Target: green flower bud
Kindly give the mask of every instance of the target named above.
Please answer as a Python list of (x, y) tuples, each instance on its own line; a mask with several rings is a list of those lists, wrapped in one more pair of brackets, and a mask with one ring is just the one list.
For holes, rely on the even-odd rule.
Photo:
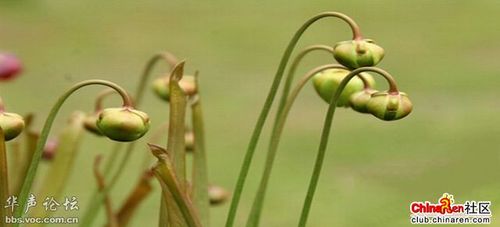
[(383, 92), (377, 92), (372, 94), (371, 98), (367, 104), (367, 108), (373, 115), (382, 120), (390, 121), (391, 120), (397, 120), (402, 118), (408, 115), (412, 110), (412, 104), (408, 97), (405, 93), (401, 92), (395, 93), (389, 93), (387, 91)]
[(84, 120), (84, 128), (88, 131), (98, 136), (102, 136), (103, 135), (102, 133), (97, 126), (97, 122), (99, 115), (94, 113), (94, 114), (87, 115), (85, 119)]
[(0, 126), (3, 130), (5, 142), (13, 139), (17, 137), (23, 130), (25, 126), (25, 124), (23, 118), (19, 115), (14, 113), (0, 112)]
[(229, 196), (230, 198), (230, 193), (225, 189), (219, 186), (214, 185), (210, 185), (208, 188), (208, 191), (210, 203), (212, 205), (218, 205), (223, 203), (228, 200)]
[(150, 121), (148, 116), (146, 113), (133, 109), (129, 107), (124, 107), (120, 108), (108, 108), (103, 110), (99, 115), (97, 122), (97, 126), (102, 133), (104, 135), (113, 140), (118, 141), (127, 142), (136, 140), (142, 137), (148, 130), (150, 125)]
[[(153, 83), (153, 91), (162, 99), (166, 101), (169, 101), (169, 77), (163, 77), (156, 79)], [(197, 88), (195, 78), (194, 76), (186, 75), (184, 75), (182, 79), (179, 81), (179, 85), (187, 96), (191, 96), (196, 94), (197, 92)]]
[(350, 107), (354, 110), (361, 113), (370, 113), (367, 107), (367, 104), (371, 98), (371, 95), (377, 92), (376, 90), (368, 88), (369, 89), (364, 89), (361, 91), (353, 94), (350, 98)]
[[(328, 103), (342, 81), (350, 72), (350, 71), (343, 69), (329, 69), (318, 73), (313, 76), (313, 84), (316, 91), (324, 101)], [(337, 103), (337, 106), (348, 106), (350, 96), (355, 93), (363, 90), (364, 86), (363, 82), (359, 77), (355, 77), (351, 79), (342, 92)], [(361, 73), (360, 75), (364, 77), (367, 80), (371, 87), (375, 86), (375, 81), (371, 75), (367, 73)]]
[(357, 40), (344, 41), (337, 43), (334, 47), (334, 58), (341, 64), (349, 68), (354, 69), (362, 67), (371, 66), (375, 66), (383, 59), (384, 55), (384, 50), (379, 46), (374, 43), (373, 40), (367, 39)]

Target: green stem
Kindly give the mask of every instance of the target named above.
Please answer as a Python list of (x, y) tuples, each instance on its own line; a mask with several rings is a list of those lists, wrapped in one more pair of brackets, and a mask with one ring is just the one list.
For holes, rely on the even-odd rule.
[(3, 130), (0, 127), (0, 219), (0, 227), (4, 227), (8, 226), (5, 222), (5, 218), (10, 214), (9, 209), (11, 208), (5, 208), (6, 202), (9, 196), (8, 181), (8, 174), (7, 157)]
[(288, 115), (290, 111), (292, 106), (301, 90), (304, 86), (309, 80), (313, 76), (319, 72), (327, 69), (334, 68), (339, 68), (346, 69), (342, 66), (337, 64), (330, 64), (322, 66), (316, 68), (307, 73), (299, 82), (294, 89), (290, 95), (286, 100), (282, 111), (279, 116), (277, 116), (272, 132), (264, 170), (257, 193), (255, 197), (251, 212), (247, 221), (247, 227), (255, 227), (259, 225), (260, 218), (267, 188), (278, 147), (282, 132)]
[(191, 105), (192, 113), (193, 131), (195, 140), (194, 144), (193, 161), (193, 177), (192, 181), (193, 195), (193, 201), (196, 208), (197, 208), (200, 220), (203, 226), (208, 227), (209, 225), (209, 206), (210, 208), (208, 190), (208, 176), (207, 157), (205, 147), (204, 128), (202, 108), (200, 101), (200, 97), (198, 92), (195, 102)]
[(313, 17), (306, 21), (293, 36), (282, 57), (269, 92), (255, 127), (244, 158), (234, 192), (226, 223), (226, 227), (232, 227), (234, 224), (235, 218), (242, 192), (249, 170), (258, 141), (278, 89), (282, 79), (286, 66), (295, 47), (303, 33), (313, 24), (320, 19), (328, 17), (337, 17), (347, 22), (353, 31), (353, 37), (357, 38), (361, 37), (358, 25), (350, 18), (343, 14), (335, 12), (324, 12)]
[[(95, 190), (91, 199), (90, 204), (84, 214), (80, 223), (80, 226), (90, 226), (95, 218), (105, 197), (102, 193), (108, 193), (114, 186), (116, 182), (121, 176), (135, 146), (135, 142), (131, 142), (128, 146), (124, 156), (123, 157), (118, 168), (112, 177), (111, 182), (103, 191)], [(144, 95), (147, 82), (151, 75), (155, 65), (162, 59), (168, 63), (170, 67), (173, 67), (178, 60), (174, 55), (169, 52), (163, 52), (154, 55), (148, 62), (141, 75), (139, 84), (134, 95), (135, 107), (139, 107), (142, 101)], [(109, 172), (105, 171), (111, 169), (117, 159), (111, 159), (107, 160), (105, 167), (104, 175), (109, 177)], [(121, 149), (121, 144), (118, 144), (114, 149), (114, 151)], [(100, 108), (99, 107), (96, 102), (96, 108)]]
[[(60, 97), (51, 110), (46, 120), (39, 139), (30, 165), (25, 179), (19, 195), (19, 206), (15, 213), (15, 217), (22, 217), (26, 204), (28, 196), (30, 192), (33, 181), (35, 177), (45, 144), (47, 140), (49, 133), (54, 121), (57, 114), (63, 104), (69, 96), (79, 89), (86, 86), (93, 85), (102, 85), (107, 86), (114, 89), (119, 93), (123, 100), (123, 106), (132, 106), (132, 102), (130, 98), (124, 89), (117, 85), (111, 82), (103, 80), (87, 80), (77, 84), (72, 87), (65, 93)], [(19, 224), (14, 224), (15, 227), (19, 226)]]
[(302, 211), (298, 227), (305, 227), (312, 202), (318, 182), (322, 167), (325, 155), (332, 124), (337, 102), (342, 92), (347, 84), (353, 77), (362, 72), (369, 71), (377, 73), (383, 76), (389, 83), (391, 92), (397, 92), (397, 89), (395, 81), (388, 73), (381, 69), (374, 67), (362, 67), (352, 71), (343, 79), (335, 93), (330, 101), (323, 128), (320, 143), (316, 160), (305, 200)]

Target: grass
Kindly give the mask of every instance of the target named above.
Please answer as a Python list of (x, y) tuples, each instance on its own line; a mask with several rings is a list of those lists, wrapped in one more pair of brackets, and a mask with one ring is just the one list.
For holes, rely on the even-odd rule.
[[(24, 60), (26, 70), (22, 77), (10, 84), (1, 84), (0, 90), (9, 110), (18, 113), (37, 112), (36, 124), (40, 126), (57, 96), (73, 83), (86, 79), (98, 78), (111, 80), (133, 91), (144, 63), (154, 53), (167, 49), (187, 60), (187, 72), (199, 69), (203, 95), (211, 182), (232, 189), (254, 124), (282, 52), (291, 36), (304, 20), (316, 13), (329, 10), (339, 11), (351, 16), (359, 23), (364, 34), (384, 47), (387, 54), (380, 66), (395, 76), (401, 89), (409, 94), (416, 108), (408, 118), (397, 122), (382, 122), (372, 117), (340, 109), (335, 118), (335, 129), (309, 221), (309, 226), (408, 226), (408, 206), (411, 201), (434, 201), (444, 192), (453, 193), (458, 203), (468, 200), (492, 200), (499, 203), (500, 156), (498, 138), (500, 131), (499, 72), (497, 58), (500, 30), (496, 29), (500, 3), (495, 1), (401, 1), (393, 0), (379, 1), (335, 2), (323, 0), (311, 2), (295, 1), (240, 2), (218, 1), (203, 3), (192, 1), (169, 3), (159, 0), (135, 1), (99, 1), (13, 0), (0, 2), (0, 49), (14, 52)], [(311, 88), (306, 89), (291, 112), (276, 163), (261, 226), (294, 226), (297, 222), (317, 148), (326, 106)], [(77, 196), (82, 208), (90, 195), (89, 185), (94, 185), (91, 168), (94, 154), (110, 152), (112, 144), (105, 140), (88, 134), (76, 163), (74, 177), (64, 194)], [(303, 47), (314, 43), (331, 44), (351, 37), (347, 26), (336, 20), (328, 20), (315, 25), (299, 45)], [(267, 140), (263, 140), (257, 152), (256, 165), (250, 173), (250, 182), (245, 190), (237, 226), (245, 221), (260, 171)], [(154, 226), (157, 222), (160, 188), (156, 186), (153, 197), (148, 198), (131, 225)], [(63, 123), (74, 108), (91, 112), (93, 96), (100, 89), (92, 88), (71, 98), (56, 121)], [(153, 124), (159, 125), (166, 119), (168, 107), (150, 93), (146, 97), (143, 110), (151, 114)], [(323, 54), (310, 56), (302, 68), (302, 72), (332, 60)], [(134, 154), (137, 160), (127, 170), (127, 176), (139, 176), (139, 167), (146, 149), (145, 145)], [(222, 226), (228, 208), (227, 204), (213, 209), (212, 226)], [(134, 185), (123, 179), (115, 193), (115, 207)], [(119, 105), (118, 98), (113, 98), (106, 105)], [(53, 133), (61, 129), (56, 124)], [(217, 127), (222, 121), (226, 127)]]

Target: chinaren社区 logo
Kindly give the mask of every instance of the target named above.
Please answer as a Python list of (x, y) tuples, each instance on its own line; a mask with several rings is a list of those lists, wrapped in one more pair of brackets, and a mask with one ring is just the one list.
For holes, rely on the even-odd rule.
[(470, 200), (466, 201), (462, 204), (456, 203), (453, 195), (445, 192), (441, 197), (437, 199), (437, 203), (427, 201), (423, 202), (419, 202), (415, 201), (410, 204), (410, 222), (413, 224), (491, 224), (491, 201), (480, 201)]

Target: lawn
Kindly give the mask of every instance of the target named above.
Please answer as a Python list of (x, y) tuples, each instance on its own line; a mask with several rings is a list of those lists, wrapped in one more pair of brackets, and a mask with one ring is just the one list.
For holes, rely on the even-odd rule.
[[(199, 70), (206, 122), (211, 181), (232, 191), (253, 128), (283, 51), (294, 32), (308, 17), (323, 11), (339, 11), (351, 16), (358, 22), (365, 36), (376, 40), (387, 52), (380, 66), (395, 76), (401, 90), (407, 92), (414, 103), (414, 113), (400, 121), (386, 122), (345, 109), (340, 109), (335, 117), (333, 133), (308, 226), (409, 226), (409, 204), (413, 201), (435, 201), (445, 192), (453, 194), (457, 203), (467, 200), (492, 200), (494, 217), (499, 215), (500, 191), (500, 94), (499, 39), (500, 1), (489, 0), (465, 1), (440, 0), (404, 1), (397, 0), (363, 1), (220, 1), (202, 2), (192, 1), (130, 0), (112, 1), (2, 0), (0, 4), (0, 49), (16, 53), (24, 61), (25, 71), (15, 82), (1, 85), (0, 92), (8, 108), (18, 113), (36, 112), (36, 126), (40, 128), (51, 106), (64, 89), (81, 80), (95, 78), (109, 79), (134, 92), (141, 71), (150, 56), (163, 50), (168, 50), (187, 60), (187, 72)], [(315, 93), (311, 86), (307, 86), (291, 113), (281, 144), (264, 211), (262, 226), (293, 226), (297, 223), (313, 165), (327, 106)], [(89, 134), (85, 138), (70, 184), (64, 194), (78, 197), (80, 206), (83, 210), (95, 184), (91, 169), (93, 157), (98, 154), (109, 155), (112, 145), (109, 141)], [(329, 19), (314, 25), (300, 42), (299, 47), (315, 44), (332, 44), (350, 38), (349, 28), (340, 21)], [(268, 141), (264, 139), (260, 144), (240, 208), (236, 227), (244, 225), (258, 181)], [(147, 149), (142, 144), (134, 154), (134, 162), (129, 165), (112, 197), (117, 208), (133, 186)], [(58, 117), (52, 136), (56, 134), (73, 110), (91, 111), (94, 94), (100, 90), (92, 87), (72, 97)], [(156, 187), (153, 193), (141, 207), (131, 226), (156, 226), (161, 188)], [(153, 124), (159, 125), (168, 117), (168, 106), (149, 92), (142, 109), (150, 114)], [(312, 54), (299, 69), (301, 74), (318, 65), (332, 62), (334, 57), (323, 54)], [(212, 209), (212, 226), (223, 226), (229, 203)], [(165, 67), (155, 73), (158, 77), (167, 71)], [(117, 98), (106, 103), (110, 106), (117, 102)], [(500, 226), (498, 220), (490, 226)], [(386, 86), (381, 79), (378, 86)]]

